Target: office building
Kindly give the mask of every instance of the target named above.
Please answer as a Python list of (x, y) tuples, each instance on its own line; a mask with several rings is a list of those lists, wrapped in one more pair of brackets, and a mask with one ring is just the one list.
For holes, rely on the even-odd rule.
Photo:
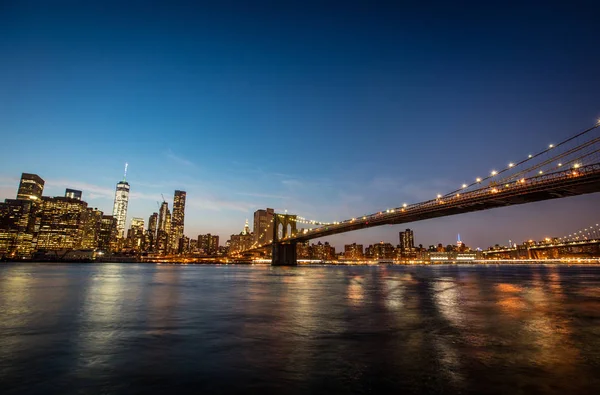
[(411, 229), (407, 229), (403, 232), (399, 232), (399, 238), (400, 248), (404, 251), (412, 251), (414, 248), (414, 234), (412, 230)]
[(353, 260), (363, 259), (364, 257), (363, 249), (363, 245), (361, 244), (351, 243), (353, 244), (345, 245), (344, 248), (344, 258), (347, 259), (355, 259)]
[(311, 246), (311, 259), (320, 260), (334, 260), (336, 256), (335, 248), (326, 241), (324, 244), (319, 241), (318, 243)]
[(17, 200), (37, 200), (39, 201), (42, 197), (43, 190), (45, 182), (42, 178), (35, 174), (26, 173), (22, 173), (18, 191), (17, 196)]
[(310, 259), (311, 255), (310, 250), (310, 241), (307, 241), (303, 242), (297, 242), (296, 247), (297, 259)]
[(173, 210), (171, 222), (171, 231), (170, 235), (171, 239), (171, 248), (173, 251), (181, 253), (183, 245), (181, 245), (181, 241), (184, 235), (185, 204), (186, 202), (186, 191), (175, 190), (173, 204)]
[(144, 222), (143, 218), (134, 217), (131, 221), (130, 227), (127, 233), (126, 247), (133, 249), (137, 251), (142, 251), (145, 247), (145, 233)]
[(37, 239), (37, 250), (44, 250), (77, 249), (82, 247), (83, 239), (87, 216), (87, 204), (86, 202), (64, 197), (42, 197), (41, 203), (37, 215), (40, 221)]
[(20, 200), (6, 199), (4, 203), (0, 203), (0, 257), (8, 257), (13, 258), (26, 257), (30, 257), (34, 250), (35, 224), (35, 214), (36, 206), (32, 200)]
[(219, 236), (217, 235), (205, 234), (207, 235), (198, 235), (197, 245), (198, 249), (202, 251), (205, 255), (216, 255), (218, 251), (219, 245)]
[(254, 243), (254, 235), (250, 232), (249, 227), (248, 220), (246, 220), (244, 230), (238, 234), (231, 235), (229, 241), (229, 248), (228, 252), (230, 256), (241, 252), (251, 248)]
[(124, 235), (124, 233), (126, 222), (127, 212), (129, 196), (130, 188), (129, 184), (124, 180), (117, 183), (116, 187), (114, 203), (113, 208), (113, 215), (117, 222), (117, 237), (121, 239)]
[(82, 191), (78, 190), (71, 189), (67, 188), (65, 192), (65, 197), (73, 199), (80, 200), (82, 199)]
[(148, 223), (148, 241), (147, 250), (152, 251), (154, 251), (156, 247), (156, 242), (158, 223), (158, 213), (154, 212), (149, 218)]
[(159, 211), (157, 231), (156, 246), (156, 251), (159, 253), (164, 254), (169, 252), (169, 235), (171, 224), (171, 215), (168, 206), (167, 202), (163, 201)]
[(414, 234), (411, 229), (407, 229), (403, 232), (399, 232), (399, 246), (400, 250), (399, 255), (402, 258), (415, 258), (417, 254), (416, 255), (416, 250), (414, 246)]
[[(102, 223), (103, 212), (96, 208), (92, 208), (88, 207), (86, 210), (86, 216), (83, 236), (81, 248), (84, 249), (97, 249), (99, 246), (99, 242)], [(79, 199), (73, 198), (79, 200)]]
[(371, 246), (371, 254), (373, 259), (393, 259), (396, 253), (395, 249), (391, 243), (386, 243), (382, 242), (375, 244)]
[(115, 217), (108, 215), (103, 215), (101, 220), (101, 224), (98, 242), (98, 249), (109, 252), (113, 252), (118, 250), (117, 231), (117, 221)]
[(268, 243), (272, 238), (272, 228), (274, 213), (274, 209), (270, 208), (265, 209), (267, 210), (259, 210), (255, 211), (254, 216), (253, 230), (254, 236), (254, 240), (257, 245), (263, 245)]

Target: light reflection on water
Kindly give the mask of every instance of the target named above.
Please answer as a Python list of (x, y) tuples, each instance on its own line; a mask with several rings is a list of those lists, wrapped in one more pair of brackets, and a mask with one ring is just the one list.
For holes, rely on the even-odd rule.
[(390, 391), (409, 393), (502, 393), (524, 391), (528, 393), (590, 393), (600, 385), (596, 374), (600, 367), (600, 266), (549, 266), (323, 267), (272, 268), (268, 266), (187, 266), (120, 264), (71, 265), (3, 264), (0, 268), (0, 394), (157, 393), (222, 393), (258, 391), (296, 393), (372, 393)]

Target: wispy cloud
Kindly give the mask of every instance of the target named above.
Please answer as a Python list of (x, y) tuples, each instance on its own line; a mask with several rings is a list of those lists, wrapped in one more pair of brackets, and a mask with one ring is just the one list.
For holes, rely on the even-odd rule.
[(171, 149), (168, 149), (166, 153), (166, 157), (179, 164), (190, 167), (197, 167), (197, 165), (189, 160), (180, 156), (175, 154)]
[(186, 207), (202, 210), (221, 211), (230, 210), (247, 213), (252, 211), (256, 208), (254, 203), (240, 201), (236, 201), (217, 198), (216, 197), (198, 196), (200, 197), (187, 198)]
[(247, 192), (238, 192), (237, 195), (266, 198), (279, 199), (287, 199), (290, 197), (286, 196), (270, 194), (255, 193)]
[(110, 198), (114, 197), (114, 189), (106, 187), (88, 183), (77, 181), (61, 179), (48, 179), (45, 183), (45, 190), (58, 190), (64, 188), (70, 188), (80, 190), (90, 198)]

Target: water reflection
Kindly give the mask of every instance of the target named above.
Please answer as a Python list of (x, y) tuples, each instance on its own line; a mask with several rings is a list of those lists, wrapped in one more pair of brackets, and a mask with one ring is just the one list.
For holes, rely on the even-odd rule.
[(595, 324), (600, 317), (600, 268), (544, 266), (334, 267), (273, 268), (266, 266), (171, 266), (113, 264), (109, 265), (0, 265), (0, 392), (5, 394), (94, 392), (99, 393), (197, 393), (226, 393), (248, 391), (300, 393), (360, 393), (364, 392), (443, 393), (507, 393), (524, 388), (535, 393), (587, 393), (600, 384), (593, 368), (600, 366), (600, 342)]

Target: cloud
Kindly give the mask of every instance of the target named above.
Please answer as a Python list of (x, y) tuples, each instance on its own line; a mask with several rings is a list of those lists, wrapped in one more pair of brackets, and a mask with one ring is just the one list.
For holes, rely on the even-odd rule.
[(238, 192), (237, 194), (239, 195), (257, 197), (269, 198), (278, 199), (287, 199), (290, 197), (286, 196), (277, 195), (269, 194), (254, 193), (246, 192)]
[(170, 149), (168, 149), (165, 155), (168, 158), (179, 164), (190, 167), (196, 167), (198, 166), (194, 163), (182, 157), (177, 155)]
[(55, 190), (59, 189), (70, 188), (80, 190), (86, 195), (90, 198), (114, 198), (114, 189), (78, 181), (59, 179), (58, 180), (50, 179), (45, 181), (45, 190)]
[(195, 196), (195, 197), (187, 199), (186, 204), (187, 207), (192, 207), (197, 209), (217, 211), (230, 210), (242, 212), (253, 212), (256, 208), (256, 204), (242, 201), (234, 201), (213, 197), (208, 197), (204, 196), (199, 197)]

